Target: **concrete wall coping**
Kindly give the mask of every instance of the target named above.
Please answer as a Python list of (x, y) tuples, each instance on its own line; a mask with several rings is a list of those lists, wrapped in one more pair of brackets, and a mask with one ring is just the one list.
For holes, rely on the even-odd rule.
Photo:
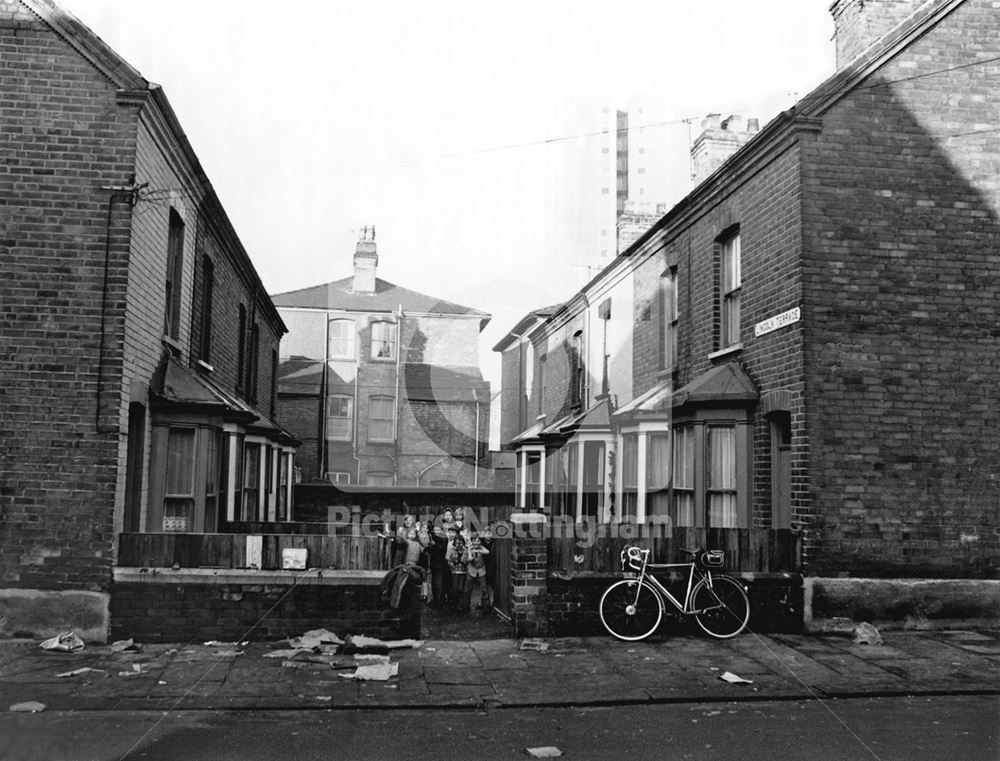
[(380, 585), (387, 572), (377, 570), (311, 569), (303, 571), (291, 570), (273, 570), (198, 568), (183, 569), (118, 567), (114, 569), (114, 583), (177, 584), (205, 584), (226, 585), (235, 584), (258, 585), (262, 584), (275, 585), (318, 585), (373, 586)]

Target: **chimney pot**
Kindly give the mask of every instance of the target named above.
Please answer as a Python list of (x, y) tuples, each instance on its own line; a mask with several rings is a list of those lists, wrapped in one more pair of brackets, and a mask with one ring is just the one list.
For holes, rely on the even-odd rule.
[(362, 229), (361, 237), (357, 243), (353, 261), (354, 267), (354, 274), (352, 292), (363, 294), (374, 294), (375, 290), (378, 259), (376, 244), (374, 238), (376, 228), (367, 226)]

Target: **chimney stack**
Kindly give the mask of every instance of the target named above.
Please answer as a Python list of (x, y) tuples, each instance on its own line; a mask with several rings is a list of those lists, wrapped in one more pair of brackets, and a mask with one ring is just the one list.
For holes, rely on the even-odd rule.
[(926, 0), (834, 0), (829, 10), (835, 22), (836, 66), (839, 70), (896, 27), (914, 12)]
[(755, 118), (745, 119), (740, 115), (731, 115), (723, 119), (720, 114), (709, 114), (702, 122), (702, 132), (694, 141), (691, 151), (692, 167), (692, 180), (697, 184), (709, 176), (717, 169), (734, 153), (759, 132), (759, 121)]
[(353, 261), (354, 265), (353, 292), (361, 294), (375, 294), (376, 272), (378, 260), (375, 239), (375, 226), (365, 226), (357, 243)]

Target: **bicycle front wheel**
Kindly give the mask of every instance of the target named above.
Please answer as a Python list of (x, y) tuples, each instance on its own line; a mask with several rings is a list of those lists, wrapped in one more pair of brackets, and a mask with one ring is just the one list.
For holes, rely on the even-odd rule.
[(625, 579), (610, 586), (602, 596), (599, 607), (600, 618), (607, 631), (621, 640), (632, 641), (643, 639), (653, 633), (660, 623), (663, 613), (662, 602), (658, 594), (648, 585), (633, 579)]
[(749, 600), (743, 585), (728, 576), (715, 575), (710, 579), (703, 579), (693, 588), (692, 597), (695, 618), (698, 624), (707, 634), (720, 639), (733, 637), (742, 632), (748, 623), (750, 612)]

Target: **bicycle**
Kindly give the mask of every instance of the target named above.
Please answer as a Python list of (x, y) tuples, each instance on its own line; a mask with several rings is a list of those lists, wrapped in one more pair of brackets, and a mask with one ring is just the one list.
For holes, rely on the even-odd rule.
[[(720, 550), (681, 549), (693, 558), (687, 563), (652, 564), (648, 562), (651, 550), (628, 545), (621, 552), (622, 569), (636, 571), (639, 576), (615, 582), (603, 594), (599, 607), (601, 621), (610, 634), (625, 641), (636, 641), (651, 635), (660, 624), (664, 610), (664, 601), (668, 601), (682, 614), (693, 616), (701, 629), (713, 637), (724, 639), (736, 636), (746, 628), (750, 614), (749, 598), (743, 584), (731, 577), (712, 571), (724, 568), (724, 553)], [(653, 569), (680, 568), (689, 567), (687, 587), (682, 603), (649, 571)]]

